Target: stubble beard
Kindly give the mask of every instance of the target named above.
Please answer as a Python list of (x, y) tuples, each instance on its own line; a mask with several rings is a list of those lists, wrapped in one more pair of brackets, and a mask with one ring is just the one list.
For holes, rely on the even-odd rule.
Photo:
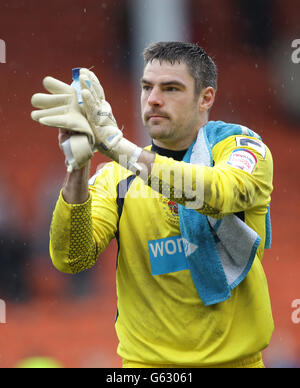
[(190, 122), (185, 124), (185, 129), (182, 123), (173, 123), (170, 121), (167, 125), (163, 126), (159, 125), (150, 125), (146, 122), (144, 126), (149, 136), (154, 140), (156, 140), (161, 143), (160, 145), (168, 148), (168, 146), (174, 148), (177, 144), (182, 142), (182, 140), (186, 139), (194, 130), (197, 124), (194, 120), (190, 120)]
[(170, 117), (170, 115), (166, 120), (166, 122), (157, 124), (150, 124), (149, 120), (144, 120), (144, 126), (147, 132), (152, 139), (164, 141), (168, 141), (168, 140), (172, 141), (176, 140), (177, 136), (176, 135), (180, 133), (180, 128), (182, 125), (178, 123), (174, 123)]

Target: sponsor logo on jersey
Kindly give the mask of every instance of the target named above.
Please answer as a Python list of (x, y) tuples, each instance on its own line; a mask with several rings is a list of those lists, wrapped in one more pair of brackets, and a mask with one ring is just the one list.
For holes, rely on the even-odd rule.
[(189, 269), (188, 262), (186, 258), (184, 244), (183, 240), (181, 236), (176, 236), (167, 238), (149, 241), (148, 243), (150, 260), (151, 264), (152, 275), (161, 275), (179, 271)]
[(187, 257), (196, 251), (199, 247), (196, 245), (191, 243), (185, 239), (180, 236), (171, 237), (162, 239), (154, 240), (148, 242), (150, 261), (151, 265), (152, 275), (161, 275), (180, 271), (189, 269)]
[(231, 166), (242, 170), (250, 174), (252, 174), (257, 163), (257, 159), (255, 155), (250, 151), (246, 149), (242, 148), (238, 149), (235, 149), (230, 156), (230, 157), (227, 163)]

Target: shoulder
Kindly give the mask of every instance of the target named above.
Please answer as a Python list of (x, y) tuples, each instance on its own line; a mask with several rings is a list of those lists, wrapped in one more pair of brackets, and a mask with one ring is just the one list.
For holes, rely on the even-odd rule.
[(271, 175), (273, 170), (273, 162), (272, 155), (267, 145), (260, 139), (254, 136), (238, 135), (232, 135), (217, 143), (212, 149), (213, 159), (216, 164), (223, 162), (234, 167), (238, 167), (251, 174), (254, 169), (257, 170), (256, 166), (259, 166), (259, 169), (262, 170)]
[(206, 136), (210, 146), (212, 150), (221, 148), (228, 147), (232, 149), (237, 148), (250, 148), (260, 154), (262, 158), (266, 158), (267, 154), (270, 154), (270, 151), (266, 145), (263, 141), (260, 135), (255, 131), (241, 124), (228, 123), (223, 121), (210, 121), (205, 125)]
[(127, 178), (132, 173), (115, 162), (108, 162), (106, 163), (102, 163), (97, 166), (97, 168), (96, 172), (89, 180), (89, 186), (93, 186), (102, 185), (108, 182), (111, 186), (114, 185), (116, 186), (119, 182), (120, 181)]
[(263, 142), (261, 138), (259, 138), (252, 136), (239, 134), (237, 135), (232, 135), (227, 137), (223, 139), (219, 142), (215, 144), (213, 148), (213, 152), (217, 150), (223, 150), (227, 149), (232, 150), (238, 148), (247, 148), (252, 150), (259, 154), (264, 160), (270, 151), (267, 145)]
[(222, 141), (227, 138), (234, 135), (239, 136), (239, 135), (248, 136), (256, 138), (261, 139), (258, 133), (247, 127), (241, 124), (229, 123), (222, 121), (210, 121), (204, 126), (206, 136), (209, 143), (211, 147), (215, 146), (218, 142)]

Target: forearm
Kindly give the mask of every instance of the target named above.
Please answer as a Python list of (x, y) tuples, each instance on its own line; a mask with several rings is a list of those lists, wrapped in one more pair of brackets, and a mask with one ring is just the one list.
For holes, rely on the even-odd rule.
[(67, 173), (66, 179), (63, 188), (62, 194), (65, 201), (70, 204), (82, 204), (86, 202), (89, 197), (88, 184), (90, 172), (90, 160), (84, 167), (79, 170), (75, 170), (71, 173)]
[[(148, 170), (148, 178), (147, 183), (152, 189), (182, 205), (195, 209), (206, 215), (210, 215), (217, 218), (221, 217), (225, 214), (238, 212), (251, 207), (255, 199), (255, 186), (247, 181), (247, 184), (242, 180), (233, 172), (220, 168), (201, 166), (180, 162), (145, 151), (144, 150), (138, 162), (143, 164), (144, 171)], [(150, 161), (154, 158), (154, 163)]]
[(95, 264), (99, 253), (93, 235), (93, 230), (91, 214), (91, 197), (84, 203), (75, 205), (69, 204), (63, 199), (61, 194), (56, 205), (52, 220), (50, 234), (50, 253), (53, 264), (59, 271), (67, 273), (76, 273), (89, 268)]

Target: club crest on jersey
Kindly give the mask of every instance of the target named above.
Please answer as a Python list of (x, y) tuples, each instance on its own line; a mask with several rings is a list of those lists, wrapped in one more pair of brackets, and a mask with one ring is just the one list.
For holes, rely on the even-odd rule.
[(168, 202), (168, 206), (170, 211), (173, 216), (178, 216), (178, 204), (175, 202), (171, 200)]
[(162, 213), (164, 218), (170, 223), (175, 226), (179, 226), (179, 221), (178, 204), (174, 201), (170, 200), (170, 199), (163, 196), (161, 196), (160, 199), (162, 205), (163, 213)]

